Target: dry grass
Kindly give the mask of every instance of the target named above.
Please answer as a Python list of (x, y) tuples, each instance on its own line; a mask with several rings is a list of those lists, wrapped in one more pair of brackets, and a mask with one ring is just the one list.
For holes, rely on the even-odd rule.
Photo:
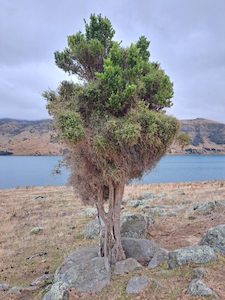
[[(28, 286), (35, 279), (45, 273), (53, 273), (67, 254), (76, 248), (93, 243), (84, 239), (82, 233), (84, 226), (91, 218), (83, 217), (80, 212), (85, 208), (70, 187), (36, 187), (32, 188), (23, 188), (8, 190), (0, 190), (0, 282), (5, 282), (13, 286)], [(184, 292), (192, 275), (191, 266), (175, 270), (167, 270), (165, 266), (154, 270), (144, 269), (125, 276), (114, 276), (111, 285), (103, 290), (99, 295), (82, 295), (71, 292), (71, 299), (149, 299), (166, 299), (170, 300), (174, 299), (193, 299)], [(185, 211), (175, 216), (169, 216), (157, 217), (148, 235), (166, 248), (172, 249), (193, 244), (197, 242), (208, 228), (215, 225), (225, 223), (224, 211), (219, 210), (205, 216), (197, 215), (191, 221)], [(161, 184), (137, 186), (130, 186), (126, 188), (124, 199), (124, 210), (126, 210), (126, 200), (135, 198), (146, 192), (152, 192), (163, 197), (150, 202), (150, 206), (166, 204), (173, 205), (182, 203), (186, 204), (216, 200), (225, 200), (225, 182), (216, 181), (205, 183), (168, 184)], [(145, 274), (160, 281), (163, 287), (160, 291), (152, 284), (144, 294), (134, 297), (126, 296), (125, 289), (128, 279), (135, 274)], [(221, 257), (218, 263), (207, 266), (208, 275), (206, 280), (213, 289), (220, 295), (221, 299), (225, 299), (225, 288), (224, 284), (225, 272), (225, 259)], [(21, 298), (10, 298), (7, 294), (4, 299), (40, 299), (41, 292), (23, 294)], [(30, 234), (31, 229), (36, 226), (40, 226), (44, 228), (43, 232), (35, 235)], [(0, 293), (0, 300), (5, 294)]]

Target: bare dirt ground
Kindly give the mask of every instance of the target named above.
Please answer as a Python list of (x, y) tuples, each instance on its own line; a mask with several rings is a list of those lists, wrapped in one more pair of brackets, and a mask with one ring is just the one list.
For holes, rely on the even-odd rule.
[[(33, 187), (7, 190), (0, 190), (0, 283), (7, 283), (11, 286), (20, 286), (27, 287), (40, 275), (53, 273), (67, 255), (76, 248), (96, 243), (96, 241), (85, 240), (82, 234), (85, 224), (95, 217), (87, 217), (82, 214), (86, 207), (82, 205), (78, 197), (70, 187)], [(147, 192), (153, 193), (157, 196), (150, 201), (148, 206), (144, 211), (152, 207), (163, 205), (175, 206), (183, 204), (185, 208), (177, 213), (154, 217), (155, 223), (150, 227), (147, 237), (154, 240), (164, 247), (170, 250), (185, 246), (196, 244), (209, 227), (225, 223), (225, 209), (217, 208), (209, 214), (193, 214), (189, 209), (196, 203), (221, 200), (225, 200), (225, 181), (215, 181), (213, 182), (166, 184), (158, 184), (126, 187), (124, 198), (123, 211), (144, 212), (138, 208), (128, 208), (125, 202), (129, 199), (135, 199)], [(193, 266), (188, 266), (172, 270), (163, 265), (153, 270), (147, 268), (122, 276), (113, 276), (112, 283), (98, 295), (82, 294), (71, 291), (69, 299), (148, 299), (183, 300), (196, 299), (186, 294), (187, 286), (191, 279)], [(221, 299), (225, 299), (225, 257), (220, 257), (216, 263), (205, 266), (207, 272), (206, 283), (217, 292)], [(160, 289), (153, 285), (140, 295), (136, 296), (127, 296), (125, 292), (126, 285), (130, 277), (138, 274), (144, 274), (152, 278), (159, 280), (162, 285)], [(12, 295), (0, 291), (0, 299), (19, 299), (24, 300), (41, 299), (44, 289), (43, 287), (35, 292), (25, 291), (20, 295)], [(31, 229), (36, 226), (43, 227), (43, 231), (38, 234), (31, 234)]]

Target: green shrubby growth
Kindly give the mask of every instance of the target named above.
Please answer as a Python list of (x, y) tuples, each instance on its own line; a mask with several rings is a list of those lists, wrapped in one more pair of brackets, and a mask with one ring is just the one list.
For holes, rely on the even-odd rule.
[[(176, 119), (165, 114), (164, 108), (172, 106), (171, 99), (173, 95), (173, 84), (157, 62), (150, 62), (149, 41), (142, 35), (137, 42), (125, 47), (113, 40), (114, 30), (109, 20), (99, 15), (91, 15), (89, 23), (85, 21), (85, 33), (79, 32), (68, 37), (68, 47), (55, 53), (55, 59), (57, 66), (72, 75), (76, 75), (79, 79), (78, 83), (63, 81), (56, 92), (50, 90), (43, 94), (46, 99), (49, 112), (53, 117), (62, 139), (67, 145), (70, 153), (68, 163), (71, 169), (71, 183), (79, 192), (84, 203), (96, 203), (100, 215), (106, 226), (105, 241), (101, 248), (102, 254), (109, 257), (112, 262), (124, 258), (120, 237), (119, 222), (120, 206), (123, 194), (124, 186), (131, 179), (142, 176), (144, 172), (150, 170), (165, 152), (171, 143), (179, 127)], [(103, 204), (105, 200), (109, 200), (109, 211), (105, 212)]]

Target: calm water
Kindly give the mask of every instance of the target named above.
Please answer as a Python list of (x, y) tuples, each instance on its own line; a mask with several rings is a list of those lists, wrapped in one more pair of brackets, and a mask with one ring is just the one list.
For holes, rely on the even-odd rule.
[[(211, 180), (225, 180), (225, 156), (206, 156), (191, 155), (187, 156), (166, 156), (160, 161), (155, 169), (150, 173), (145, 175), (141, 180), (135, 181), (137, 184), (144, 183), (175, 182), (200, 181)], [(0, 156), (0, 188), (11, 188), (21, 186), (34, 186), (57, 185), (65, 185), (68, 177), (68, 170), (63, 169), (61, 175), (53, 175), (52, 173), (60, 158), (61, 157), (54, 157), (44, 156), (40, 157), (34, 156)]]

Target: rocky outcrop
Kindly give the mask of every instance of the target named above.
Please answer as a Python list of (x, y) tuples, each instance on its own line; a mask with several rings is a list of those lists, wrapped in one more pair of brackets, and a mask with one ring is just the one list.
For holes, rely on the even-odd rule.
[(219, 225), (215, 227), (210, 228), (203, 237), (201, 241), (200, 240), (200, 245), (207, 245), (211, 247), (217, 252), (223, 254), (221, 255), (225, 255), (225, 224), (221, 225)]
[(54, 282), (49, 292), (44, 296), (43, 300), (61, 300), (68, 299), (68, 291), (70, 288), (74, 288), (78, 291), (83, 292), (98, 292), (110, 282), (111, 272), (108, 260), (98, 256), (98, 252), (97, 248), (93, 247), (94, 248), (86, 248), (78, 250), (72, 253), (63, 263), (57, 270), (54, 278)]
[(204, 245), (196, 245), (194, 246), (193, 246), (182, 248), (169, 252), (169, 255), (168, 264), (170, 268), (175, 268), (184, 265), (192, 263), (193, 264), (203, 264), (211, 262), (216, 260), (217, 258), (215, 253), (213, 249), (208, 246)]

